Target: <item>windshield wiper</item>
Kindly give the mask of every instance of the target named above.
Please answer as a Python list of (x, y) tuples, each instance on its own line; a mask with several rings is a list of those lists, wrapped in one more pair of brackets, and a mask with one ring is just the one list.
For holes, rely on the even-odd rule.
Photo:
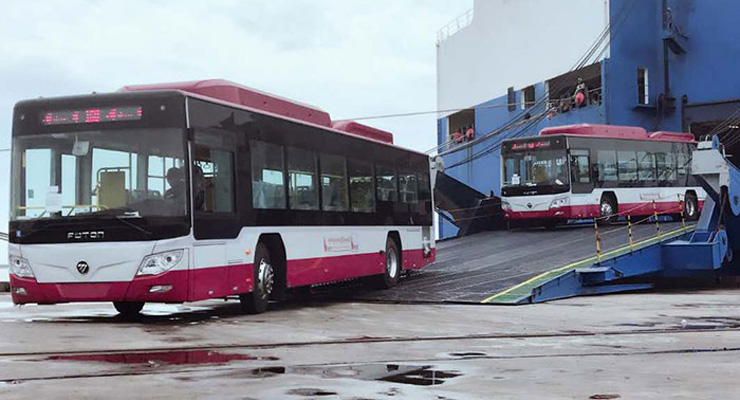
[(127, 222), (127, 217), (119, 215), (114, 215), (114, 216), (117, 220), (146, 234), (153, 237), (154, 233), (146, 229), (139, 226), (128, 221)]

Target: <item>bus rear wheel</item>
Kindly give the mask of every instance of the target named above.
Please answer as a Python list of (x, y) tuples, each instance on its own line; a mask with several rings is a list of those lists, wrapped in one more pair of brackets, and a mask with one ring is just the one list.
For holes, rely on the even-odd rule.
[(604, 195), (606, 196), (602, 196), (600, 203), (600, 208), (599, 223), (606, 225), (613, 223), (617, 217), (617, 207), (616, 200), (611, 197), (613, 196)]
[(240, 302), (243, 310), (250, 314), (258, 314), (266, 311), (270, 296), (273, 291), (275, 283), (275, 271), (271, 259), (268, 247), (263, 243), (259, 243), (256, 248), (254, 261), (253, 276), (254, 288), (252, 292), (240, 295)]
[(397, 285), (401, 269), (401, 255), (397, 243), (390, 237), (388, 237), (386, 242), (385, 255), (385, 266), (384, 273), (375, 277), (375, 286), (381, 289), (386, 289), (391, 288)]
[(118, 311), (121, 316), (126, 317), (132, 317), (138, 315), (143, 308), (145, 302), (121, 302), (115, 301), (117, 302), (113, 302), (114, 308)]
[(698, 200), (696, 195), (692, 193), (686, 193), (684, 199), (683, 210), (684, 218), (688, 220), (694, 220), (698, 219), (699, 214), (698, 207)]

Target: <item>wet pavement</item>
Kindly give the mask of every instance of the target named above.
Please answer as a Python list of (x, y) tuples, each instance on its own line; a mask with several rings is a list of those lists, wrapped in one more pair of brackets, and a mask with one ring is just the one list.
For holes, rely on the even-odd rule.
[(267, 314), (252, 316), (240, 314), (237, 302), (210, 301), (183, 305), (146, 305), (142, 319), (128, 322), (117, 317), (111, 306), (103, 303), (13, 307), (8, 295), (0, 295), (0, 399), (55, 398), (106, 398), (331, 399), (454, 399), (533, 398), (595, 399), (600, 398), (732, 398), (740, 375), (740, 289), (660, 292), (571, 299), (551, 303), (517, 307), (429, 304), (394, 304), (295, 300), (272, 308)]

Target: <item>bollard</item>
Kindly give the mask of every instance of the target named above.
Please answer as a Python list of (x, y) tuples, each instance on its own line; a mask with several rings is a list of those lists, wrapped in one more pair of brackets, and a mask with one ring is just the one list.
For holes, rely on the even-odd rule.
[(656, 227), (657, 237), (659, 237), (661, 236), (659, 223), (658, 218), (657, 208), (655, 200), (653, 200), (652, 203), (653, 204), (654, 216)]
[(597, 262), (600, 263), (601, 259), (601, 240), (599, 235), (598, 224), (598, 218), (595, 218), (594, 221), (595, 234), (596, 242), (596, 250)]
[(628, 229), (629, 247), (631, 252), (633, 249), (633, 236), (632, 232), (631, 215), (627, 214)]
[(678, 194), (677, 195), (679, 202), (679, 213), (681, 218), (682, 228), (686, 228), (684, 212), (684, 208), (683, 210), (684, 204), (682, 200), (681, 201), (681, 196), (682, 195)]

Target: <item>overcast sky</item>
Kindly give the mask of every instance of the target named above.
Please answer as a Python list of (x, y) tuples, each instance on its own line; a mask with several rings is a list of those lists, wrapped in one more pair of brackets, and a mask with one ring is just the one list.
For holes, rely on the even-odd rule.
[[(0, 124), (6, 145), (13, 103), (21, 99), (114, 90), (123, 85), (214, 78), (224, 78), (249, 86), (319, 106), (336, 118), (341, 118), (434, 109), (436, 104), (435, 51), (436, 30), (473, 6), (471, 0), (337, 0), (145, 1), (130, 0), (108, 1), (4, 1), (0, 17), (0, 80)], [(373, 125), (394, 131), (398, 144), (425, 150), (435, 145), (435, 120), (433, 116), (372, 121)]]
[[(3, 0), (0, 17), (0, 149), (9, 148), (12, 106), (18, 100), (39, 97), (113, 91), (124, 85), (216, 78), (224, 78), (255, 88), (318, 106), (329, 112), (334, 119), (429, 110), (436, 107), (435, 43), (437, 30), (472, 7), (472, 0), (276, 0), (191, 1), (91, 0), (43, 1)], [(436, 129), (434, 114), (420, 117), (375, 120), (365, 122), (394, 132), (397, 144), (420, 150), (427, 150), (435, 145)], [(0, 178), (0, 231), (7, 231), (7, 175)], [(7, 171), (7, 151), (0, 151), (0, 169)], [(4, 246), (0, 245), (0, 264), (6, 259)]]

